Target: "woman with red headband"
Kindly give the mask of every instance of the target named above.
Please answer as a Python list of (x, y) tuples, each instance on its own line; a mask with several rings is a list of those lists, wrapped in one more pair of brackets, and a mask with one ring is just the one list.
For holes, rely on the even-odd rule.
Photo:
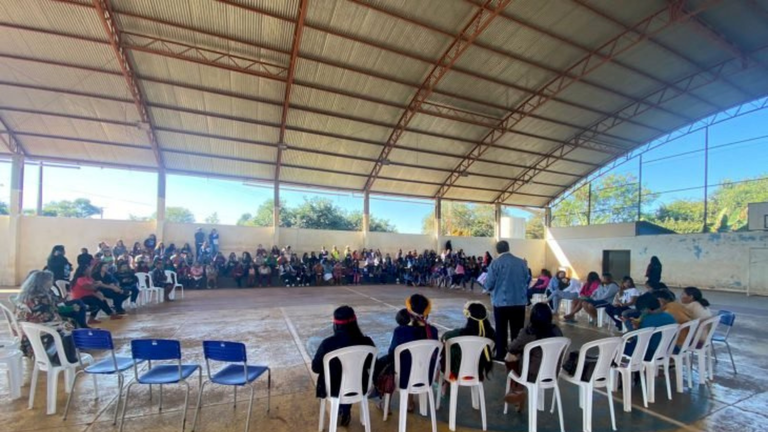
[[(325, 398), (327, 394), (325, 386), (323, 359), (326, 354), (336, 350), (352, 346), (375, 346), (371, 338), (364, 335), (359, 328), (354, 310), (349, 306), (341, 306), (334, 311), (333, 318), (333, 326), (334, 334), (322, 341), (312, 361), (312, 371), (318, 374), (316, 393), (317, 398)], [(341, 364), (337, 358), (330, 362), (331, 382), (331, 395), (338, 395), (341, 383)], [(348, 426), (351, 420), (351, 404), (340, 405), (340, 426)], [(371, 360), (366, 360), (364, 371), (369, 370)], [(368, 376), (363, 376), (364, 385), (368, 384)]]

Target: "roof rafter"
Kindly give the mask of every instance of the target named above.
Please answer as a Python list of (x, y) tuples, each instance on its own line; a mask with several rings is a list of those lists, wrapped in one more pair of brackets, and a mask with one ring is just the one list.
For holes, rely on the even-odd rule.
[(121, 35), (116, 23), (108, 0), (93, 0), (93, 5), (97, 12), (108, 38), (110, 44), (115, 55), (127, 85), (132, 96), (140, 117), (147, 126), (146, 132), (150, 141), (155, 158), (159, 168), (162, 169), (164, 165), (156, 137), (153, 131), (152, 122), (141, 91), (134, 75), (134, 69), (122, 45)]
[[(297, 21), (294, 26), (294, 32), (293, 41), (287, 76), (285, 86), (285, 92), (282, 107), (281, 121), (278, 141), (277, 156), (277, 162), (275, 166), (275, 182), (278, 182), (280, 178), (280, 173), (285, 142), (285, 135), (292, 88), (301, 39), (308, 7), (309, 0), (299, 0)], [(278, 206), (279, 202), (274, 204)]]
[[(1, 124), (6, 131), (0, 131), (0, 137), (5, 145), (11, 153), (16, 154), (26, 155), (27, 151), (22, 144), (18, 139), (17, 134), (12, 130), (7, 122), (0, 115), (0, 126)], [(8, 135), (8, 139), (2, 138), (1, 134), (4, 133)]]
[[(536, 110), (581, 78), (586, 76), (607, 62), (634, 47), (648, 38), (689, 17), (693, 13), (683, 14), (680, 10), (684, 0), (678, 0), (668, 5), (645, 18), (627, 30), (613, 37), (565, 70), (558, 76), (548, 82), (537, 92), (526, 100), (502, 120), (505, 129), (513, 127), (527, 117), (527, 113)], [(504, 133), (491, 130), (467, 155), (446, 179), (435, 197), (443, 197), (454, 184), (464, 175), (475, 160), (489, 149), (488, 145), (497, 142)], [(591, 149), (599, 148), (606, 151), (601, 145), (584, 140), (578, 140), (576, 147)], [(542, 159), (553, 162), (563, 157), (556, 149)], [(701, 12), (722, 0), (714, 0), (699, 6), (695, 13)], [(628, 122), (632, 119), (622, 120), (610, 114), (606, 117)], [(576, 148), (572, 146), (571, 151)]]
[(440, 59), (437, 60), (420, 87), (401, 116), (386, 142), (364, 186), (364, 191), (369, 192), (384, 165), (388, 160), (389, 154), (397, 144), (406, 127), (417, 113), (420, 106), (432, 93), (434, 88), (454, 65), (462, 55), (512, 0), (487, 0), (484, 6), (492, 6), (491, 12), (483, 8), (475, 12), (459, 34), (451, 43)]
[[(663, 101), (671, 100), (684, 94), (676, 89), (680, 87), (687, 91), (697, 88), (701, 88), (734, 74), (742, 72), (746, 69), (757, 66), (755, 61), (748, 60), (748, 64), (744, 65), (741, 58), (732, 58), (703, 71), (700, 71), (676, 81), (675, 86), (661, 88), (647, 97), (654, 100)], [(569, 142), (570, 144), (559, 147), (552, 152), (553, 155), (566, 155), (576, 149), (583, 138), (589, 139), (589, 135), (600, 134), (602, 130), (610, 129), (622, 123), (612, 118), (630, 117), (644, 112), (641, 107), (630, 105), (617, 112), (617, 116), (600, 121), (573, 137)], [(494, 201), (503, 203), (537, 175), (540, 168), (549, 168), (553, 162), (548, 158), (542, 158), (539, 162), (520, 175), (505, 188), (505, 192), (499, 195)], [(768, 45), (753, 52), (757, 52), (768, 49)]]

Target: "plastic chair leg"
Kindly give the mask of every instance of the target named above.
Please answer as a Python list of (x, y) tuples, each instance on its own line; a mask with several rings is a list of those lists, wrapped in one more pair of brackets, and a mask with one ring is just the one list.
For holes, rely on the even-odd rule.
[(631, 374), (628, 370), (624, 369), (621, 372), (623, 398), (624, 412), (631, 412), (632, 408), (632, 402), (631, 379)]
[(612, 430), (615, 431), (617, 430), (616, 423), (615, 415), (615, 411), (612, 391), (614, 378), (613, 375), (609, 375), (609, 384), (607, 388), (606, 387), (608, 400), (610, 414), (611, 418)]
[(57, 400), (58, 380), (61, 369), (57, 368), (52, 368), (54, 369), (48, 371), (47, 376), (47, 407), (46, 414), (51, 415), (56, 414), (57, 408)]
[[(437, 432), (436, 419), (436, 412), (435, 401), (434, 396), (430, 390), (427, 394), (428, 398), (428, 402), (430, 406), (430, 412), (432, 428), (432, 432)], [(403, 432), (405, 432), (405, 429), (403, 429)]]
[(16, 356), (18, 357), (8, 359), (7, 366), (8, 370), (11, 400), (17, 399), (21, 397), (21, 389), (23, 382), (23, 367), (21, 355)]
[(470, 387), (471, 392), (472, 408), (476, 410), (479, 409), (479, 404), (477, 391), (477, 387), (473, 386), (474, 387)]
[(29, 396), (28, 409), (33, 409), (36, 389), (37, 385), (39, 372), (39, 367), (35, 362), (33, 369), (33, 371), (30, 386), (30, 392)]
[(384, 397), (383, 408), (384, 413), (383, 414), (383, 421), (387, 421), (391, 402), (391, 394), (387, 393), (386, 393)]
[(371, 426), (369, 406), (368, 398), (364, 397), (361, 402), (361, 417), (364, 428), (366, 432), (371, 432)]
[(63, 416), (63, 421), (66, 421), (71, 401), (74, 396), (76, 387), (75, 386), (77, 378), (84, 372), (78, 371), (74, 376), (71, 384), (66, 384), (71, 386), (67, 399)]
[(449, 428), (452, 432), (456, 430), (456, 417), (458, 393), (458, 384), (453, 382), (450, 384), (449, 421)]
[(646, 379), (647, 391), (648, 389), (646, 398), (649, 403), (655, 403), (655, 376), (654, 370), (657, 366), (653, 363), (645, 366), (643, 372), (641, 373), (645, 373)]
[[(509, 377), (505, 377), (506, 383), (505, 396), (509, 393), (511, 385), (511, 383)], [(504, 414), (507, 414), (508, 410), (508, 404), (505, 400), (504, 407)]]
[(197, 404), (195, 409), (193, 423), (191, 431), (194, 432), (196, 429), (199, 418), (201, 414), (202, 403), (202, 399), (204, 391), (205, 385), (208, 384), (208, 381), (204, 381), (199, 390)]
[(318, 431), (321, 432), (324, 430), (324, 425), (326, 401), (325, 399), (321, 399), (320, 402), (319, 423)]
[[(553, 396), (557, 403), (558, 413), (560, 425), (560, 432), (565, 432), (564, 426), (564, 422), (562, 406), (562, 402), (559, 390), (559, 386), (555, 382), (554, 390), (554, 394)], [(590, 398), (587, 400), (588, 412), (591, 418), (591, 413), (592, 399), (590, 394)]]
[(338, 398), (332, 398), (330, 401), (329, 432), (336, 432), (337, 430), (338, 424), (339, 400)]
[(438, 376), (436, 380), (438, 384), (436, 389), (435, 392), (435, 410), (439, 410), (441, 406), (442, 395), (442, 391), (444, 380), (444, 376), (438, 372)]
[(705, 354), (703, 350), (697, 351), (698, 363), (699, 381), (699, 385), (702, 385), (706, 384), (707, 378), (707, 371), (708, 369), (706, 363), (706, 358)]
[(663, 372), (664, 372), (666, 388), (667, 392), (668, 400), (672, 400), (671, 382), (670, 378), (669, 363), (669, 358), (667, 358), (664, 363), (663, 366)]
[(647, 408), (648, 406), (648, 398), (647, 381), (645, 376), (642, 372), (640, 373), (641, 387), (643, 398), (644, 407)]
[(538, 390), (536, 386), (532, 386), (528, 388), (528, 416), (529, 432), (537, 432), (538, 399)]
[(737, 370), (735, 364), (732, 354), (731, 348), (728, 342), (726, 341), (725, 340), (725, 345), (726, 345), (729, 356), (732, 366), (735, 375), (736, 373), (737, 375)]
[(421, 393), (420, 395), (419, 393), (419, 401), (420, 415), (423, 416), (427, 416), (428, 407), (427, 406), (427, 397), (425, 393)]
[(484, 387), (481, 381), (476, 388), (480, 406), (482, 425), (482, 431), (486, 431), (487, 429), (486, 404), (485, 403)]
[(713, 345), (710, 344), (707, 351), (708, 367), (708, 377), (709, 381), (714, 381), (714, 364), (713, 359), (714, 355), (713, 354), (714, 350)]
[(408, 410), (407, 412), (408, 402), (408, 392), (401, 390), (399, 393), (400, 397), (399, 410), (399, 415), (398, 422), (399, 420), (398, 431), (401, 432), (406, 432), (406, 425)]

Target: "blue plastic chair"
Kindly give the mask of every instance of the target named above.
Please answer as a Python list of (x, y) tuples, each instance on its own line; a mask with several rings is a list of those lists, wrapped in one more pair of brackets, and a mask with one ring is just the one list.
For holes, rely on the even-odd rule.
[[(150, 385), (150, 401), (151, 399), (151, 385), (160, 385), (160, 411), (162, 411), (163, 395), (163, 384), (185, 384), (186, 390), (181, 431), (185, 428), (190, 387), (186, 380), (194, 373), (198, 371), (198, 379), (202, 384), (202, 372), (199, 364), (182, 364), (181, 345), (179, 341), (175, 340), (149, 339), (131, 341), (132, 356), (134, 361), (134, 372), (135, 380), (127, 386), (120, 427), (120, 432), (122, 432), (124, 424), (131, 387), (136, 384)], [(137, 361), (148, 361), (148, 369), (139, 376)], [(175, 360), (174, 364), (152, 365), (152, 361), (172, 361)]]
[[(234, 387), (234, 407), (236, 408), (238, 387), (248, 386), (250, 390), (250, 399), (245, 427), (245, 432), (249, 429), (255, 389), (252, 383), (267, 372), (267, 380), (268, 402), (267, 411), (269, 415), (271, 402), (271, 369), (267, 366), (260, 366), (248, 365), (245, 344), (237, 342), (219, 341), (203, 341), (203, 349), (206, 362), (206, 367), (208, 379), (203, 382), (200, 389), (192, 430), (194, 432), (200, 415), (203, 392), (205, 385), (210, 383)], [(210, 360), (231, 363), (211, 375)]]
[(63, 420), (66, 420), (71, 401), (75, 391), (75, 384), (77, 377), (84, 373), (94, 375), (94, 379), (99, 375), (117, 375), (118, 379), (118, 398), (113, 425), (116, 424), (117, 416), (120, 406), (122, 391), (125, 379), (123, 372), (128, 369), (141, 362), (129, 357), (116, 356), (112, 337), (110, 332), (106, 330), (96, 329), (77, 329), (72, 332), (74, 344), (77, 350), (78, 359), (82, 365), (81, 351), (109, 351), (111, 355), (103, 360), (102, 360), (83, 368), (76, 373), (72, 382), (64, 414)]
[[(735, 313), (725, 310), (719, 310), (720, 324), (726, 327), (725, 333), (717, 331), (713, 336), (712, 340), (715, 342), (724, 343), (728, 351), (734, 374), (737, 374), (737, 371), (728, 340), (727, 340), (730, 332), (735, 322)], [(713, 344), (713, 351), (715, 354), (715, 361), (717, 361), (716, 350), (715, 352)]]

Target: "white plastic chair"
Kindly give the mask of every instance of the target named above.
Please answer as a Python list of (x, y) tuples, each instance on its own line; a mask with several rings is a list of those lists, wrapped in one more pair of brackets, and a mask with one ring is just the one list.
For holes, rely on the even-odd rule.
[(597, 308), (597, 326), (598, 328), (602, 328), (606, 323), (607, 319), (607, 315), (604, 307), (600, 307), (602, 308)]
[[(339, 405), (346, 404), (360, 403), (361, 413), (361, 422), (364, 426), (366, 432), (371, 432), (371, 426), (368, 399), (368, 393), (372, 388), (373, 369), (377, 353), (377, 348), (370, 346), (353, 346), (332, 351), (324, 356), (323, 361), (326, 394), (326, 398), (320, 400), (319, 431), (324, 431), (326, 403), (328, 401), (330, 416), (329, 432), (337, 432)], [(341, 364), (341, 381), (338, 395), (334, 397), (331, 393), (331, 383), (330, 362), (336, 358)], [(363, 383), (365, 363), (370, 357), (370, 365), (368, 369), (368, 383)]]
[(0, 349), (19, 349), (21, 341), (21, 331), (15, 316), (13, 312), (7, 307), (4, 304), (0, 303), (0, 310), (8, 327), (9, 335), (7, 339), (0, 339)]
[(655, 380), (659, 367), (662, 367), (664, 372), (668, 399), (672, 400), (671, 385), (669, 371), (669, 356), (675, 344), (679, 328), (679, 324), (672, 324), (656, 328), (653, 335), (659, 334), (660, 339), (655, 351), (649, 361), (643, 361), (644, 372), (646, 376), (648, 396), (647, 395), (648, 402), (655, 403)]
[[(623, 407), (625, 412), (631, 412), (632, 404), (632, 372), (643, 372), (643, 360), (651, 338), (655, 330), (654, 328), (646, 328), (627, 332), (622, 336), (623, 342), (618, 352), (617, 352), (615, 361), (616, 365), (612, 367), (614, 391), (618, 383), (617, 374), (620, 374), (622, 379), (623, 401)], [(645, 375), (640, 373), (642, 392), (644, 405), (647, 409), (647, 391)], [(627, 344), (634, 339), (635, 343), (634, 349), (631, 355), (625, 355), (624, 352)]]
[[(445, 344), (446, 373), (450, 374), (451, 356), (451, 349), (452, 345), (458, 345), (461, 352), (461, 362), (456, 380), (449, 379), (450, 387), (449, 422), (449, 430), (456, 431), (456, 417), (458, 394), (459, 387), (471, 387), (473, 408), (481, 410), (482, 428), (485, 432), (487, 426), (485, 400), (483, 383), (478, 375), (480, 358), (484, 355), (486, 347), (492, 355), (494, 343), (491, 339), (475, 336), (463, 336), (450, 339)], [(440, 393), (445, 377), (444, 373), (440, 378), (440, 384), (436, 390)], [(437, 394), (436, 409), (440, 408), (440, 394)]]
[(21, 397), (21, 391), (23, 380), (23, 373), (22, 352), (17, 349), (12, 349), (0, 348), (0, 364), (6, 371), (8, 375), (8, 381), (10, 394), (10, 398), (12, 401)]
[(712, 340), (720, 319), (720, 315), (716, 315), (701, 322), (691, 343), (690, 348), (691, 354), (695, 354), (698, 360), (699, 385), (706, 384), (707, 380), (714, 381), (714, 368), (713, 361), (714, 357), (712, 344)]
[(137, 275), (140, 294), (139, 298), (142, 305), (147, 304), (152, 302), (153, 293), (154, 294), (156, 303), (161, 303), (164, 299), (164, 290), (161, 288), (154, 287), (150, 273), (139, 272), (135, 274)]
[[(431, 390), (435, 373), (429, 366), (439, 367), (439, 353), (443, 344), (435, 340), (421, 340), (399, 345), (395, 351), (395, 383), (399, 387), (401, 373), (400, 358), (402, 353), (406, 351), (410, 353), (411, 359), (411, 366), (407, 388), (398, 388), (400, 404), (399, 411), (399, 432), (405, 432), (407, 415), (408, 399), (409, 395), (426, 395), (429, 404), (432, 424), (432, 431), (436, 432), (435, 400)], [(390, 405), (391, 395), (386, 393), (384, 404), (384, 421), (387, 420)]]
[(531, 303), (534, 304), (539, 303), (543, 303), (547, 301), (547, 295), (543, 293), (536, 293), (532, 295)]
[(170, 298), (175, 299), (176, 288), (179, 288), (181, 292), (181, 298), (184, 299), (184, 286), (178, 282), (177, 273), (173, 271), (169, 270), (165, 270), (166, 278), (172, 283), (173, 287), (172, 291), (169, 295)]
[[(674, 342), (670, 347), (670, 351), (667, 361), (674, 360), (676, 380), (676, 389), (678, 393), (683, 393), (684, 387), (683, 369), (687, 369), (688, 383), (688, 387), (692, 389), (692, 382), (691, 359), (690, 347), (699, 324), (699, 319), (686, 322), (680, 325)], [(680, 346), (676, 346), (676, 342), (680, 336), (687, 328), (687, 335)], [(675, 351), (677, 347), (677, 353)]]
[[(580, 406), (583, 410), (583, 431), (592, 432), (593, 395), (596, 388), (606, 388), (611, 419), (612, 430), (616, 431), (615, 413), (612, 394), (613, 388), (613, 375), (611, 371), (611, 366), (618, 350), (622, 343), (622, 339), (618, 337), (611, 337), (598, 340), (584, 344), (580, 349), (575, 374), (571, 375), (565, 372), (560, 375), (562, 379), (579, 387)], [(598, 354), (592, 374), (588, 382), (582, 380), (586, 358), (590, 350), (598, 349)]]
[[(544, 410), (545, 394), (547, 389), (554, 389), (554, 399), (557, 405), (561, 432), (564, 432), (562, 405), (558, 383), (558, 379), (564, 355), (572, 341), (568, 338), (562, 337), (552, 337), (529, 343), (525, 346), (521, 362), (523, 366), (520, 376), (515, 370), (510, 371), (507, 378), (505, 395), (510, 392), (510, 379), (526, 387), (528, 398), (528, 423), (530, 432), (537, 432), (537, 410)], [(538, 373), (534, 382), (528, 381), (531, 350), (539, 348), (542, 352), (541, 361)], [(508, 403), (504, 403), (504, 414), (508, 412)]]
[[(66, 393), (70, 392), (73, 384), (77, 368), (82, 365), (93, 364), (92, 356), (85, 354), (81, 355), (81, 363), (71, 363), (67, 358), (61, 337), (57, 331), (44, 325), (22, 322), (21, 327), (28, 339), (34, 351), (34, 367), (30, 384), (29, 409), (33, 409), (38, 376), (40, 371), (47, 373), (47, 415), (56, 414), (58, 379), (59, 373), (64, 372)], [(54, 365), (49, 358), (42, 340), (42, 335), (50, 335), (54, 342), (60, 365)], [(95, 395), (98, 395), (98, 385), (94, 376)]]
[(67, 281), (63, 280), (57, 280), (54, 285), (58, 290), (57, 294), (62, 298), (66, 298), (67, 295), (69, 291), (70, 285), (71, 284)]

